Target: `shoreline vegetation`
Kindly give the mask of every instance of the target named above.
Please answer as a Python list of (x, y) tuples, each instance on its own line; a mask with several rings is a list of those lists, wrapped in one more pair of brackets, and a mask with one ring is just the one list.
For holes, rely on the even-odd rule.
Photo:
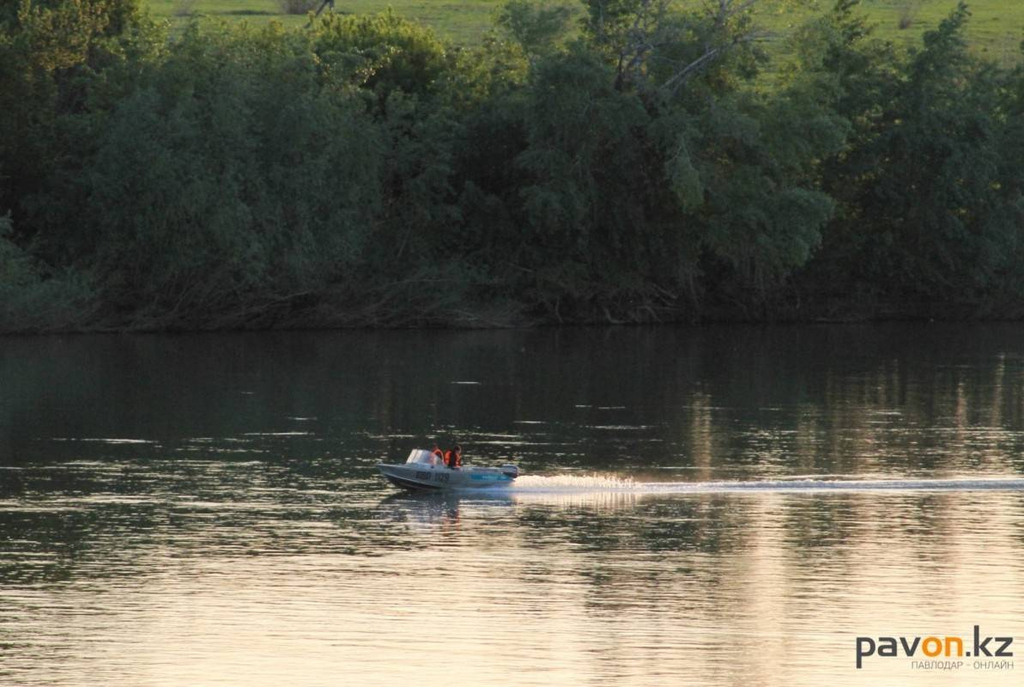
[(370, 16), (324, 14), (305, 27), (193, 22), (171, 35), (134, 0), (0, 0), (0, 332), (142, 331), (372, 327), (492, 327), (568, 324), (727, 321), (859, 321), (875, 319), (1024, 319), (1024, 67), (989, 61), (968, 49), (970, 9), (961, 2), (912, 48), (877, 38), (856, 0), (838, 0), (795, 30), (783, 50), (769, 49), (759, 15), (802, 7), (801, 0), (723, 0), (669, 3), (656, 0), (584, 0), (581, 6), (509, 0), (479, 45), (456, 46), (390, 11)]

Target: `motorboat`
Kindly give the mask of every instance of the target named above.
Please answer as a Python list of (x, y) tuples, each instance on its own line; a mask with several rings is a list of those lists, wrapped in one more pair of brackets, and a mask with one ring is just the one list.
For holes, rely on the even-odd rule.
[(491, 488), (511, 485), (519, 474), (519, 468), (511, 464), (506, 464), (499, 467), (487, 467), (465, 466), (449, 468), (436, 453), (423, 449), (413, 449), (403, 464), (381, 464), (377, 466), (379, 472), (394, 485), (409, 490), (428, 491)]

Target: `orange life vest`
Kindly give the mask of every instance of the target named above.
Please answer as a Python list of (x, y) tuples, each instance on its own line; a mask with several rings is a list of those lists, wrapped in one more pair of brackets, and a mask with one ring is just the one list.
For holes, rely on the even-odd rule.
[(449, 468), (455, 468), (461, 466), (461, 456), (457, 453), (450, 449), (445, 454), (445, 462)]

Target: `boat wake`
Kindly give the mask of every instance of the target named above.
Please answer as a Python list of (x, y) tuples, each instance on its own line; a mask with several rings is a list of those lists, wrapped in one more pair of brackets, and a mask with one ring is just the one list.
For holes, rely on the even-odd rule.
[(439, 502), (449, 505), (470, 502), (480, 505), (497, 504), (612, 510), (632, 507), (646, 499), (702, 497), (720, 495), (759, 497), (781, 494), (793, 497), (817, 495), (867, 495), (899, 497), (903, 495), (945, 493), (950, 495), (986, 492), (994, 496), (1024, 492), (1024, 479), (1012, 477), (961, 478), (930, 479), (922, 478), (854, 478), (850, 476), (797, 476), (786, 479), (649, 482), (622, 476), (597, 474), (585, 475), (534, 475), (522, 475), (512, 485), (483, 489), (454, 489), (441, 492), (392, 495), (389, 499), (407, 509), (410, 503), (437, 509)]
[(850, 492), (917, 492), (1024, 491), (1024, 479), (1011, 477), (930, 479), (924, 478), (878, 479), (832, 479), (823, 477), (764, 480), (662, 482), (639, 482), (627, 477), (594, 474), (590, 475), (561, 475), (553, 476), (523, 475), (504, 491), (512, 495), (548, 494), (615, 493), (640, 495), (675, 494), (757, 493)]

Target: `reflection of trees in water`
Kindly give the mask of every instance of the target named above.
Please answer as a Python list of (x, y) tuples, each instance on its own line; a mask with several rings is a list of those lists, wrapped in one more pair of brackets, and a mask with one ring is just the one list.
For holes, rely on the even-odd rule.
[(753, 472), (776, 469), (833, 475), (876, 472), (890, 474), (923, 469), (971, 470), (981, 466), (1000, 473), (1008, 468), (1024, 469), (1018, 458), (1022, 444), (1020, 431), (1024, 426), (1024, 367), (1012, 339), (1016, 334), (1012, 327), (992, 325), (975, 332), (954, 325), (872, 326), (767, 333), (754, 345), (721, 346), (720, 384), (700, 383), (681, 410), (684, 449), (688, 449), (695, 465), (706, 465), (708, 434), (716, 438), (715, 468), (749, 465)]
[[(654, 465), (700, 468), (692, 477), (702, 479), (722, 468), (800, 467), (830, 473), (914, 466), (950, 467), (965, 459), (995, 467), (1001, 452), (1021, 447), (1018, 437), (983, 429), (1024, 430), (1024, 366), (1017, 352), (1019, 336), (1011, 325), (872, 325), (824, 327), (603, 328), (501, 332), (330, 332), (17, 339), (0, 351), (0, 450), (20, 460), (39, 457), (38, 439), (56, 436), (126, 436), (174, 443), (193, 436), (235, 436), (254, 429), (307, 429), (329, 444), (319, 447), (321, 455), (380, 457), (381, 453), (404, 453), (412, 443), (455, 440), (467, 435), (480, 442), (466, 451), (482, 461), (516, 458), (531, 472), (561, 467), (632, 470)], [(282, 450), (315, 455), (318, 449), (295, 440)], [(299, 427), (287, 418), (298, 415), (317, 418)]]

